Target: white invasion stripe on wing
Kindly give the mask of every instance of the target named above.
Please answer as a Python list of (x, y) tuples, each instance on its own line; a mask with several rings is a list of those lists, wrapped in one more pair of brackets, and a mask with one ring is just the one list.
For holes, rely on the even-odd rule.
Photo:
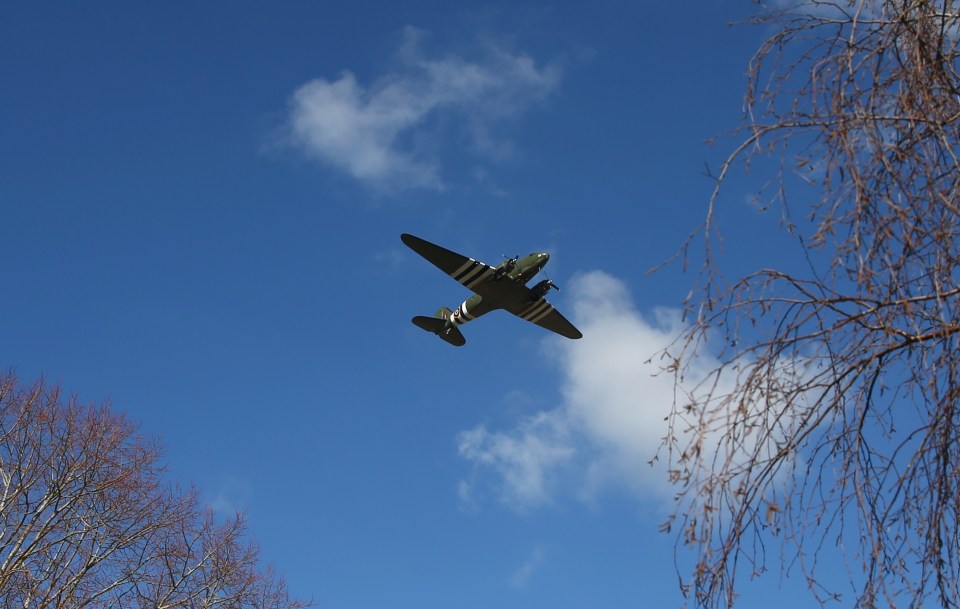
[(484, 266), (479, 263), (478, 262), (474, 268), (473, 268), (461, 278), (459, 280), (462, 284), (469, 286), (471, 282), (475, 280), (484, 270)]
[(467, 283), (463, 284), (470, 289), (472, 289), (477, 285), (481, 283), (490, 277), (494, 271), (494, 269), (481, 264), (481, 268), (484, 270), (478, 276)]
[(536, 323), (538, 322), (552, 312), (554, 309), (549, 303), (546, 308), (540, 314), (533, 317), (529, 318), (529, 322)]
[(471, 289), (486, 279), (493, 273), (494, 269), (486, 265), (471, 258), (460, 267), (450, 274), (454, 279), (467, 287)]
[(468, 259), (463, 265), (453, 272), (449, 274), (456, 279), (458, 278), (460, 274), (467, 270), (472, 264), (476, 264), (478, 262), (473, 259)]
[(535, 302), (518, 314), (523, 319), (535, 323), (551, 312), (554, 308), (545, 300), (542, 299)]

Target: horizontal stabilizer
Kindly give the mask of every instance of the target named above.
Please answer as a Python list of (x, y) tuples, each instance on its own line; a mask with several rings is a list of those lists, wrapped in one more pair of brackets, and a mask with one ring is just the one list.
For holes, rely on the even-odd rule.
[(466, 342), (465, 338), (457, 327), (449, 324), (446, 320), (434, 317), (421, 316), (417, 316), (411, 319), (413, 323), (424, 330), (435, 334), (445, 341), (455, 346), (463, 346)]

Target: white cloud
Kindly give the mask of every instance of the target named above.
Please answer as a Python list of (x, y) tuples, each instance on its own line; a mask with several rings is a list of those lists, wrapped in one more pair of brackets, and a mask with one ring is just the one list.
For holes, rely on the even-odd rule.
[[(482, 426), (459, 436), (460, 455), (474, 464), (475, 473), (492, 473), (502, 501), (514, 509), (524, 510), (550, 502), (558, 492), (573, 492), (589, 503), (612, 487), (666, 503), (672, 492), (663, 464), (650, 465), (666, 432), (665, 418), (670, 412), (675, 389), (673, 375), (660, 374), (660, 362), (652, 359), (678, 336), (681, 324), (677, 312), (659, 310), (649, 320), (635, 309), (625, 284), (608, 274), (596, 271), (579, 276), (571, 286), (573, 319), (585, 336), (577, 341), (550, 338), (544, 345), (554, 355), (563, 377), (560, 405), (523, 420), (513, 430), (491, 431)], [(700, 364), (704, 372), (717, 363), (706, 356)]]
[(585, 337), (559, 351), (559, 359), (565, 379), (562, 393), (564, 401), (562, 408), (566, 415), (597, 450), (587, 468), (588, 477), (584, 492), (589, 496), (609, 485), (624, 485), (638, 492), (664, 497), (670, 495), (663, 468), (647, 465), (655, 456), (666, 430), (664, 420), (671, 408), (674, 392), (674, 377), (661, 373), (660, 361), (651, 359), (675, 340), (680, 331), (679, 314), (665, 310), (658, 311), (650, 321), (636, 311), (624, 283), (599, 271), (582, 276), (574, 285), (574, 315)]
[[(692, 411), (687, 422), (677, 418), (675, 425), (689, 424), (689, 428), (674, 430), (689, 441), (702, 441), (697, 450), (698, 460), (687, 466), (710, 469), (715, 462), (727, 463), (733, 476), (757, 460), (766, 461), (776, 454), (809, 408), (813, 408), (816, 397), (797, 390), (806, 384), (822, 360), (815, 352), (802, 357), (785, 357), (747, 397), (755, 409), (747, 413), (726, 399), (741, 380), (753, 365), (747, 357), (721, 375), (714, 375), (721, 362), (703, 344), (695, 354), (690, 352), (680, 385), (658, 357), (679, 338), (683, 327), (677, 310), (659, 309), (649, 318), (636, 310), (624, 282), (596, 270), (578, 277), (571, 285), (573, 319), (585, 336), (576, 342), (552, 337), (543, 342), (563, 375), (559, 404), (520, 421), (513, 429), (490, 431), (484, 425), (459, 436), (460, 455), (473, 464), (469, 498), (474, 509), (479, 503), (478, 481), (492, 476), (501, 502), (520, 512), (552, 502), (560, 494), (574, 494), (587, 503), (595, 502), (603, 492), (613, 489), (627, 492), (667, 509), (678, 489), (668, 481), (666, 455), (658, 455), (674, 400), (687, 401), (694, 395), (703, 411)], [(778, 474), (778, 483), (788, 483), (789, 463)], [(697, 427), (701, 415), (707, 428)], [(729, 426), (737, 419), (736, 431)]]
[[(493, 471), (503, 481), (499, 486), (499, 497), (502, 502), (517, 509), (524, 509), (542, 504), (549, 501), (556, 483), (554, 476), (558, 466), (570, 460), (574, 451), (567, 438), (566, 421), (555, 412), (549, 413), (544, 412), (522, 422), (517, 430), (509, 433), (488, 431), (483, 425), (460, 434), (458, 439), (459, 453), (464, 458)], [(461, 503), (471, 503), (475, 501), (471, 486), (460, 486)]]
[[(555, 66), (540, 67), (527, 55), (510, 53), (495, 47), (487, 47), (482, 59), (472, 61), (455, 55), (432, 58), (424, 56), (420, 43), (423, 33), (408, 27), (399, 53), (400, 67), (367, 87), (362, 86), (351, 72), (345, 72), (334, 82), (319, 78), (302, 85), (292, 96), (289, 123), (292, 140), (309, 155), (346, 173), (364, 184), (381, 191), (396, 191), (416, 188), (439, 190), (444, 187), (437, 149), (443, 147), (439, 136), (452, 125), (460, 125), (472, 151), (481, 157), (500, 160), (511, 155), (513, 145), (509, 140), (496, 135), (496, 128), (502, 120), (516, 115), (555, 90), (560, 80), (560, 70)], [(439, 123), (441, 128), (428, 128)]]

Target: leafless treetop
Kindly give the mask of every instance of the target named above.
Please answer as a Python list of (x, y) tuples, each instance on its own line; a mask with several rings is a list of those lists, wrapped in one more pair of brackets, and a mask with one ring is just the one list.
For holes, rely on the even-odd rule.
[[(694, 326), (668, 354), (679, 388), (666, 445), (681, 507), (671, 523), (698, 558), (685, 583), (698, 606), (733, 605), (736, 585), (778, 563), (790, 578), (804, 578), (818, 601), (838, 600), (861, 607), (959, 606), (960, 472), (960, 318), (960, 73), (960, 15), (954, 2), (918, 0), (841, 0), (805, 2), (792, 8), (768, 7), (752, 22), (771, 33), (750, 62), (745, 126), (731, 155), (717, 172), (717, 184), (702, 231), (707, 246), (698, 289), (689, 301)], [(805, 251), (805, 273), (763, 268), (734, 281), (724, 278), (716, 244), (720, 188), (731, 171), (761, 158), (778, 160), (779, 170), (760, 195), (784, 216), (784, 229)], [(707, 342), (724, 345), (719, 368), (691, 390), (691, 362)], [(847, 569), (842, 586), (832, 574), (840, 564)]]
[(73, 399), (63, 400), (58, 390), (41, 383), (21, 386), (13, 375), (0, 375), (0, 606), (25, 609), (124, 608), (295, 609), (307, 604), (290, 598), (283, 580), (269, 568), (260, 568), (258, 547), (242, 541), (244, 521), (240, 515), (220, 523), (209, 510), (202, 509), (195, 491), (182, 492), (165, 482), (156, 444), (138, 434), (135, 426), (106, 406), (84, 406)]

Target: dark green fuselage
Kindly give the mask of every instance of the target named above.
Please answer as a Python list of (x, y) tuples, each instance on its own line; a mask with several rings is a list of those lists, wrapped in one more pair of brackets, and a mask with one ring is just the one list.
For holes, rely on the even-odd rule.
[(495, 269), (493, 276), (468, 287), (475, 292), (455, 310), (449, 320), (457, 325), (461, 325), (497, 309), (506, 308), (516, 300), (516, 291), (513, 286), (517, 284), (525, 285), (549, 262), (549, 253), (534, 252), (520, 259), (508, 259)]

